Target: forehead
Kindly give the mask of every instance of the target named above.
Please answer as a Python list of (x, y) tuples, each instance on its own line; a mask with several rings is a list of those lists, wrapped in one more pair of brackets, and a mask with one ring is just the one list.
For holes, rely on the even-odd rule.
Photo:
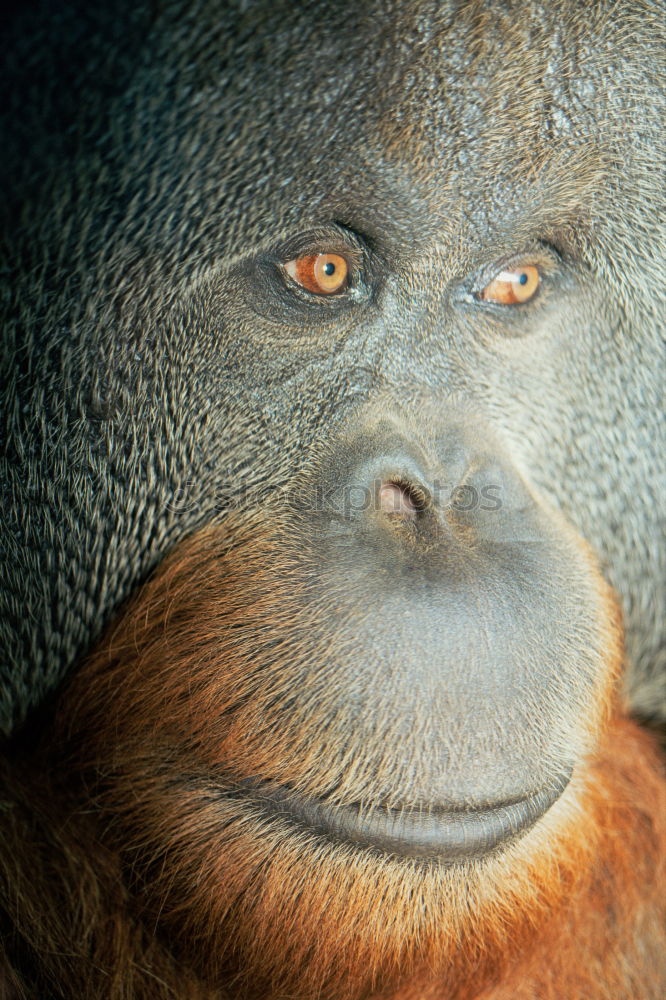
[[(217, 172), (217, 190), (242, 177), (243, 193), (249, 204), (244, 221), (255, 215), (266, 232), (335, 210), (341, 215), (358, 202), (412, 225), (437, 217), (444, 227), (457, 200), (515, 199), (515, 188), (551, 173), (551, 188), (572, 200), (563, 176), (589, 175), (594, 143), (592, 97), (595, 91), (592, 46), (597, 27), (590, 12), (583, 19), (574, 4), (552, 4), (545, 8), (508, 3), (312, 3), (230, 6), (223, 21), (192, 25), (187, 64), (180, 55), (180, 85), (191, 108), (184, 113), (213, 152), (209, 169)], [(567, 168), (552, 171), (559, 162)]]
[[(70, 143), (75, 164), (39, 155), (54, 145), (49, 134), (51, 116), (42, 115), (46, 136), (41, 145), (31, 136), (18, 152), (54, 172), (67, 202), (74, 173), (80, 196), (74, 208), (103, 203), (115, 221), (102, 238), (122, 256), (137, 259), (137, 271), (169, 275), (180, 284), (310, 225), (339, 221), (374, 239), (393, 234), (392, 245), (404, 245), (410, 235), (449, 246), (514, 211), (535, 218), (547, 204), (564, 216), (594, 203), (588, 192), (599, 182), (607, 188), (600, 122), (612, 119), (607, 136), (628, 118), (610, 107), (634, 88), (634, 104), (646, 108), (645, 86), (636, 74), (636, 52), (645, 53), (653, 26), (626, 22), (632, 3), (614, 5), (612, 18), (597, 6), (554, 1), (540, 8), (532, 4), (383, 0), (293, 3), (277, 0), (202, 1), (195, 5), (172, 1), (151, 8), (150, 22), (133, 31), (118, 62), (110, 42), (101, 66), (99, 49), (79, 45), (76, 59), (89, 60), (82, 90), (58, 86), (52, 97), (64, 103), (65, 135), (86, 138)], [(625, 38), (637, 38), (640, 29), (632, 55)]]
[(444, 142), (450, 149), (491, 127), (508, 140), (526, 132), (534, 139), (573, 135), (595, 91), (595, 51), (607, 26), (590, 9), (582, 16), (577, 5), (554, 3), (546, 7), (514, 3), (427, 3), (394, 1), (390, 3), (312, 3), (287, 6), (251, 5), (244, 17), (229, 14), (226, 29), (218, 33), (219, 49), (210, 41), (207, 53), (192, 44), (194, 57), (199, 60), (200, 82), (207, 78), (211, 94), (218, 92), (272, 116), (275, 129), (287, 122), (296, 141), (303, 135), (331, 140), (355, 133), (361, 127), (381, 138), (388, 148), (405, 147), (405, 153), (435, 154)]

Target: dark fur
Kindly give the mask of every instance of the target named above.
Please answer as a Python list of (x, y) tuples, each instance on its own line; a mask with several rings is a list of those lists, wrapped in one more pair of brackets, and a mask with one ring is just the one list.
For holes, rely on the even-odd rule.
[[(543, 11), (509, 3), (237, 3), (61, 5), (44, 1), (18, 9), (5, 45), (8, 84), (2, 225), (6, 280), (3, 371), (0, 728), (10, 739), (4, 754), (1, 907), (8, 998), (285, 996), (591, 1000), (660, 1000), (666, 990), (665, 778), (657, 751), (629, 717), (666, 721), (663, 463), (664, 184), (663, 13), (654, 3), (545, 4)], [(443, 406), (479, 421), (525, 482), (557, 550), (546, 581), (569, 579), (567, 598), (553, 597), (551, 657), (562, 666), (559, 701), (536, 678), (525, 734), (512, 715), (492, 721), (516, 753), (556, 732), (536, 771), (570, 751), (577, 763), (573, 785), (533, 832), (486, 865), (437, 870), (330, 845), (245, 814), (211, 812), (212, 783), (269, 775), (308, 795), (421, 807), (429, 688), (392, 681), (377, 689), (357, 665), (371, 662), (371, 646), (353, 651), (367, 600), (337, 584), (309, 605), (303, 570), (318, 566), (305, 513), (284, 502), (345, 455), (350, 429), (376, 411), (397, 414), (424, 450), (436, 442)], [(376, 291), (347, 311), (305, 306), (272, 282), (271, 253), (307, 229), (331, 240), (332, 224), (360, 235)], [(538, 246), (554, 246), (553, 278), (535, 309), (486, 312), (455, 297), (471, 275)], [(623, 694), (615, 690), (621, 654), (611, 599), (597, 574), (595, 559), (622, 600), (627, 649)], [(440, 733), (451, 781), (465, 777), (465, 740)], [(525, 590), (525, 659), (545, 631)], [(505, 621), (491, 605), (485, 627)], [(344, 628), (329, 609), (335, 596)]]

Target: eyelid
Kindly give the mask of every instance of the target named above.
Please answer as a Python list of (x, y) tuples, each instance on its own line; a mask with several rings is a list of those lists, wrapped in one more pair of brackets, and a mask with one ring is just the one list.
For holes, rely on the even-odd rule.
[(345, 257), (348, 263), (355, 269), (362, 269), (365, 257), (365, 250), (353, 233), (335, 226), (326, 228), (314, 228), (285, 241), (276, 251), (275, 258), (282, 266), (291, 260), (302, 257), (328, 253), (338, 254)]
[(522, 267), (530, 265), (537, 267), (542, 277), (546, 277), (562, 266), (562, 258), (555, 248), (543, 243), (537, 243), (517, 253), (500, 257), (482, 268), (478, 273), (475, 284), (480, 289), (493, 280), (508, 280), (502, 276), (508, 274), (512, 275)]

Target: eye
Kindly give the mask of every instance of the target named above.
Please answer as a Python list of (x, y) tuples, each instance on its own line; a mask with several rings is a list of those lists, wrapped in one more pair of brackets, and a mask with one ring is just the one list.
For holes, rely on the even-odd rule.
[(503, 270), (479, 293), (479, 297), (484, 300), (504, 305), (520, 304), (529, 301), (536, 293), (542, 279), (538, 268), (532, 264), (510, 270)]
[(322, 253), (294, 258), (283, 265), (285, 270), (292, 280), (308, 291), (320, 295), (332, 295), (346, 290), (349, 284), (350, 268), (345, 258), (339, 254), (333, 253)]

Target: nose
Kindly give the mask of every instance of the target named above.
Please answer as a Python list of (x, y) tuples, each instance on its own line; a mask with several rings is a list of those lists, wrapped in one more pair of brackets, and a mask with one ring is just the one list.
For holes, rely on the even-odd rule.
[(444, 526), (441, 507), (443, 478), (435, 455), (427, 452), (403, 434), (392, 428), (376, 427), (369, 432), (357, 434), (352, 443), (342, 443), (331, 463), (323, 472), (318, 495), (322, 501), (318, 513), (321, 522), (329, 525), (338, 534), (345, 529), (358, 537), (359, 541), (373, 537), (416, 542), (424, 542)]
[(471, 421), (444, 416), (431, 424), (428, 435), (419, 433), (418, 429), (395, 421), (375, 421), (338, 442), (329, 454), (327, 465), (320, 468), (316, 492), (316, 519), (325, 534), (354, 536), (358, 542), (379, 542), (389, 551), (429, 550), (427, 560), (437, 562), (436, 549), (447, 548), (449, 560), (456, 548), (468, 548), (483, 539), (499, 539), (516, 529), (524, 533), (526, 519), (515, 520), (518, 512), (524, 513), (533, 503), (527, 488), (499, 445)]
[(380, 484), (377, 495), (379, 513), (389, 518), (393, 518), (406, 523), (412, 523), (416, 521), (418, 515), (424, 508), (424, 500), (423, 491), (411, 483), (395, 482), (389, 480)]
[(532, 526), (536, 527), (533, 496), (512, 461), (484, 423), (445, 412), (430, 419), (425, 429), (394, 419), (375, 419), (357, 427), (353, 433), (341, 437), (327, 453), (327, 460), (316, 472), (314, 519), (319, 537), (338, 539), (344, 561), (355, 559), (352, 539), (361, 547), (370, 543), (376, 555), (381, 548), (389, 559), (400, 553), (418, 555), (419, 566), (442, 569), (442, 559), (450, 567), (472, 554), (477, 560), (482, 548), (504, 543), (514, 543), (531, 535)]

